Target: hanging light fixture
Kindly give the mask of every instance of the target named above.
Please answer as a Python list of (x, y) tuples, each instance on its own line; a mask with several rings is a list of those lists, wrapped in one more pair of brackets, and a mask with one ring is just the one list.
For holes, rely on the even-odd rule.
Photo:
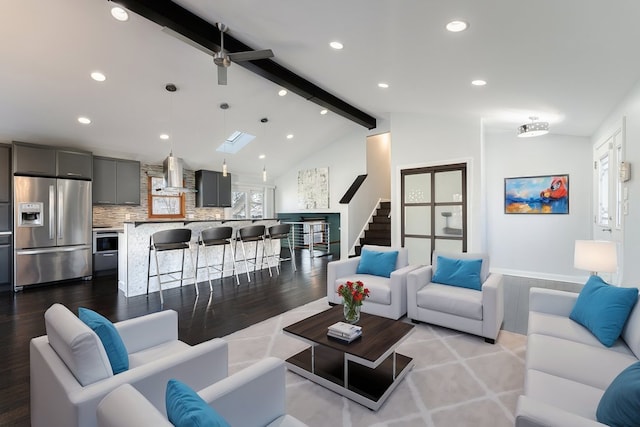
[(549, 122), (538, 122), (538, 117), (534, 116), (530, 116), (531, 123), (521, 125), (518, 129), (518, 137), (531, 137), (540, 136), (549, 133)]
[[(268, 118), (266, 116), (259, 121), (263, 124), (264, 129), (263, 130), (263, 136), (265, 136), (265, 144), (266, 142), (266, 123), (268, 122)], [(267, 177), (266, 164), (263, 164), (262, 177), (263, 182), (265, 182), (267, 181)]]
[(227, 143), (226, 122), (226, 110), (230, 108), (228, 103), (221, 103), (220, 107), (223, 111), (223, 119), (224, 143), (223, 147), (224, 155), (222, 169), (223, 177), (227, 177), (228, 171), (226, 160), (226, 147)]
[[(164, 191), (171, 191), (180, 193), (195, 192), (195, 190), (186, 188), (183, 185), (183, 179), (184, 175), (183, 170), (183, 160), (173, 156), (173, 140), (171, 140), (171, 148), (169, 156), (164, 160), (163, 165), (164, 185), (165, 183)], [(170, 83), (165, 86), (167, 92), (172, 93), (177, 91), (177, 87), (173, 84)], [(171, 101), (171, 114), (173, 114), (173, 104)]]

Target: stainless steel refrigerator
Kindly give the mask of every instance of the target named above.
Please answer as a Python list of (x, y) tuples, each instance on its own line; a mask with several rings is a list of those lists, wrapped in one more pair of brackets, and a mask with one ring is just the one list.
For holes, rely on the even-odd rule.
[(91, 276), (92, 268), (91, 226), (92, 222), (91, 185), (89, 181), (36, 177), (14, 176), (14, 246), (15, 250), (14, 265), (14, 286), (18, 288), (31, 285), (69, 279)]

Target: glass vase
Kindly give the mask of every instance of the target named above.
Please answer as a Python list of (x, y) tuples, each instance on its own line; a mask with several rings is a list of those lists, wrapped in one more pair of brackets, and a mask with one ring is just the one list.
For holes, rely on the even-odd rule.
[(354, 324), (358, 322), (360, 318), (360, 310), (361, 306), (355, 305), (344, 304), (343, 307), (344, 318), (347, 323)]

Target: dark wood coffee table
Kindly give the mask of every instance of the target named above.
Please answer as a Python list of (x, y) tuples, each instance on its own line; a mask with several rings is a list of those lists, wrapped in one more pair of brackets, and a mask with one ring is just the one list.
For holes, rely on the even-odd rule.
[(339, 305), (284, 328), (283, 333), (308, 343), (311, 347), (287, 359), (286, 363), (287, 369), (371, 409), (377, 411), (399, 383), (414, 365), (413, 359), (394, 351), (413, 329), (414, 325), (361, 312), (361, 320), (356, 324), (362, 327), (362, 336), (350, 343), (345, 343), (327, 336), (327, 327), (339, 321), (343, 321), (343, 307)]

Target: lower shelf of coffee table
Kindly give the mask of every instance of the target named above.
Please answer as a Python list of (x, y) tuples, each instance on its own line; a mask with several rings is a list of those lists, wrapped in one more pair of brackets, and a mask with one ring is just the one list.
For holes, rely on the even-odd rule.
[(413, 359), (396, 352), (396, 375), (394, 380), (393, 373), (393, 355), (389, 356), (375, 369), (369, 368), (350, 361), (348, 367), (348, 389), (344, 387), (344, 353), (322, 346), (316, 346), (314, 368), (312, 373), (312, 358), (311, 349), (309, 348), (287, 359), (286, 362), (288, 369), (310, 380), (319, 384), (374, 410), (378, 410), (392, 391), (413, 366)]

